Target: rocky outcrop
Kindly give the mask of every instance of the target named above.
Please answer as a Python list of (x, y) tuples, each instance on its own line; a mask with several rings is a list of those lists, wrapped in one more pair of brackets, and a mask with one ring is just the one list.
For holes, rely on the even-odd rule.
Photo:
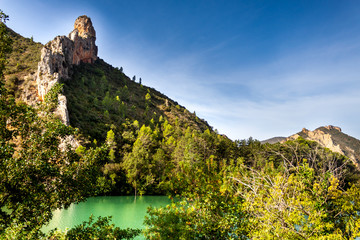
[(56, 110), (55, 111), (55, 112), (60, 118), (63, 123), (68, 126), (69, 124), (70, 126), (69, 117), (67, 106), (67, 100), (65, 96), (61, 94), (59, 94), (58, 99), (58, 105)]
[(322, 146), (331, 150), (331, 151), (339, 153), (348, 157), (355, 165), (359, 167), (359, 162), (360, 160), (358, 152), (360, 145), (360, 141), (345, 134), (341, 132), (341, 129), (342, 128), (330, 125), (328, 126), (318, 128), (313, 131), (303, 128), (302, 131), (287, 138), (286, 140), (293, 140), (299, 137), (309, 140), (318, 142)]
[(336, 130), (340, 132), (342, 132), (341, 128), (336, 126), (330, 125), (324, 127), (327, 129), (330, 130)]
[[(92, 25), (91, 19), (86, 16), (81, 16), (75, 20), (74, 29), (69, 35), (69, 37), (63, 36), (58, 36), (53, 40), (47, 43), (43, 48), (41, 52), (41, 59), (38, 65), (38, 69), (36, 79), (38, 90), (38, 95), (40, 100), (43, 100), (48, 91), (57, 83), (69, 80), (71, 76), (72, 66), (80, 64), (81, 62), (93, 64), (97, 58), (97, 46), (95, 45), (96, 33)], [(59, 95), (59, 105), (56, 111), (63, 123), (69, 125), (69, 120), (66, 104), (66, 97), (62, 95)]]
[(306, 135), (305, 139), (306, 139), (318, 142), (321, 146), (328, 148), (332, 151), (335, 152), (339, 153), (344, 155), (345, 154), (342, 150), (339, 145), (334, 144), (332, 137), (330, 134), (325, 133), (319, 129), (317, 129), (313, 131), (311, 131), (303, 127), (302, 134), (295, 134), (291, 136), (286, 140), (292, 139), (296, 139), (304, 134), (306, 134), (305, 137)]

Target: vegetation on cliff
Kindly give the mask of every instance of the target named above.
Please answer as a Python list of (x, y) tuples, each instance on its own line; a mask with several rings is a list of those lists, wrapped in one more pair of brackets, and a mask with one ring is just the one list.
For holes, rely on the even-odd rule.
[(40, 54), (42, 47), (43, 47), (41, 43), (34, 42), (32, 38), (25, 38), (18, 34), (12, 30), (7, 28), (8, 36), (13, 41), (12, 47), (12, 51), (7, 53), (7, 60), (6, 67), (4, 73), (6, 79), (6, 83), (5, 85), (10, 94), (14, 95), (17, 100), (24, 98), (24, 92), (36, 92), (35, 73), (37, 70), (37, 64), (40, 59)]

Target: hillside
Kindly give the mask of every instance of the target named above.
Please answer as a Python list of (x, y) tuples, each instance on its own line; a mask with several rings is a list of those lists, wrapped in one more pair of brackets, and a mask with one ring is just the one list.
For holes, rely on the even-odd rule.
[(8, 28), (8, 32), (13, 42), (12, 47), (12, 51), (7, 57), (8, 61), (4, 73), (6, 81), (6, 87), (18, 100), (22, 100), (28, 103), (34, 104), (37, 101), (36, 96), (36, 87), (37, 89), (35, 78), (38, 63), (40, 59), (41, 51), (43, 44), (35, 42), (30, 38), (26, 38)]
[(130, 79), (119, 68), (115, 68), (100, 59), (93, 64), (82, 64), (74, 67), (74, 72), (71, 80), (64, 81), (64, 94), (68, 100), (68, 106), (70, 121), (71, 125), (80, 129), (87, 135), (99, 140), (104, 140), (107, 132), (111, 126), (118, 128), (127, 121), (132, 122), (136, 120), (139, 122), (140, 126), (144, 124), (148, 125), (153, 121), (157, 122), (160, 117), (166, 118), (172, 125), (179, 124), (183, 130), (189, 127), (201, 131), (212, 128), (203, 120), (197, 118), (195, 114), (191, 113), (185, 108), (161, 93), (152, 88), (147, 87)]

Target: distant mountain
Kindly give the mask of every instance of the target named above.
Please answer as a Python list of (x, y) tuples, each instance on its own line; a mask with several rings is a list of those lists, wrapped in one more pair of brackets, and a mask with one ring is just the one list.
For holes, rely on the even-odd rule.
[(268, 139), (261, 141), (260, 140), (261, 144), (270, 143), (268, 144), (273, 144), (286, 140), (286, 137), (274, 137), (269, 139)]
[(360, 140), (343, 133), (340, 127), (330, 125), (328, 126), (323, 126), (318, 128), (313, 131), (304, 128), (299, 132), (288, 137), (276, 137), (261, 141), (262, 144), (268, 143), (273, 144), (280, 142), (283, 142), (287, 140), (293, 140), (299, 137), (309, 140), (316, 141), (322, 146), (330, 149), (331, 151), (339, 153), (348, 157), (354, 164), (358, 166), (360, 162)]
[(348, 157), (352, 160), (354, 164), (358, 166), (360, 162), (360, 140), (343, 133), (340, 127), (330, 125), (328, 126), (319, 127), (313, 131), (304, 128), (302, 131), (287, 138), (287, 140), (291, 140), (300, 137), (318, 142), (322, 146), (328, 148), (332, 151), (342, 154)]

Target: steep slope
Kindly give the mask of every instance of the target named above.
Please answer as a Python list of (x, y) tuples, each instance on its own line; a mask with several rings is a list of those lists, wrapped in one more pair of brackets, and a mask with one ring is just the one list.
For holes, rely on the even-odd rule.
[(147, 124), (158, 121), (161, 116), (169, 121), (173, 125), (180, 124), (183, 129), (190, 128), (203, 131), (211, 127), (203, 120), (197, 118), (195, 114), (191, 113), (185, 108), (154, 89), (145, 86), (132, 80), (128, 77), (120, 70), (111, 66), (100, 59), (93, 64), (84, 64), (74, 67), (74, 74), (70, 81), (64, 81), (64, 93), (68, 99), (68, 108), (70, 113), (70, 124), (81, 129), (85, 134), (97, 139), (102, 140), (106, 137), (106, 133), (112, 126), (118, 128), (127, 121), (138, 121), (140, 125)]
[(38, 62), (40, 61), (41, 50), (44, 46), (40, 43), (35, 42), (30, 38), (25, 38), (20, 35), (12, 30), (8, 28), (8, 32), (13, 42), (12, 47), (12, 52), (7, 56), (8, 62), (4, 73), (6, 81), (6, 88), (19, 100), (24, 101), (30, 104), (35, 104), (37, 100), (37, 95), (36, 74)]
[(315, 131), (310, 131), (304, 128), (302, 131), (289, 137), (288, 139), (295, 139), (299, 137), (310, 140), (318, 142), (322, 146), (330, 149), (331, 151), (340, 153), (348, 157), (352, 160), (354, 164), (358, 166), (360, 159), (360, 140), (357, 139), (346, 134), (341, 131), (341, 128), (329, 125), (329, 126), (320, 127), (314, 130)]

